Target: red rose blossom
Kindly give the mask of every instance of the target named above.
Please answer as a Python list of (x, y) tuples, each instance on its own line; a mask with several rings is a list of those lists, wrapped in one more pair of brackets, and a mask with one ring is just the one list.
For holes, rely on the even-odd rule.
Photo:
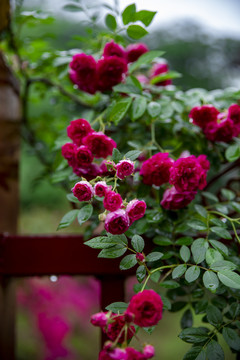
[(124, 77), (124, 74), (126, 74), (128, 69), (126, 61), (122, 58), (119, 58), (119, 57), (115, 55), (110, 57), (104, 58), (99, 60), (97, 64), (98, 88), (101, 91), (111, 90), (114, 85), (116, 85), (122, 81)]
[(111, 190), (111, 186), (108, 186), (105, 181), (100, 181), (96, 183), (94, 187), (94, 194), (99, 197), (102, 197), (106, 195), (107, 190)]
[(76, 155), (75, 153), (76, 159), (76, 166), (79, 167), (85, 167), (89, 166), (92, 162), (93, 160), (93, 156), (91, 152), (86, 146), (82, 145), (76, 150)]
[(233, 122), (230, 118), (226, 118), (215, 124), (216, 123), (211, 123), (204, 129), (203, 130), (205, 135), (207, 139), (214, 142), (216, 141), (221, 142), (219, 141), (226, 142), (226, 143), (231, 141), (234, 136), (236, 136), (236, 127), (235, 127)]
[(146, 209), (146, 205), (145, 201), (136, 199), (135, 199), (131, 201), (130, 201), (127, 206), (126, 208), (126, 212), (128, 215), (131, 223), (143, 217), (145, 213)]
[(93, 155), (97, 158), (105, 158), (110, 155), (112, 155), (113, 149), (117, 146), (114, 140), (107, 136), (101, 132), (93, 132), (89, 134), (83, 139), (84, 146), (85, 145), (89, 148)]
[(62, 155), (68, 162), (69, 166), (74, 166), (76, 161), (75, 154), (77, 147), (75, 144), (71, 143), (67, 143), (63, 145), (61, 151), (62, 151)]
[[(150, 80), (158, 75), (164, 74), (168, 72), (169, 71), (168, 66), (168, 64), (164, 63), (157, 63), (159, 64), (154, 64), (150, 72)], [(172, 80), (171, 79), (167, 79), (167, 80), (160, 81), (155, 84), (155, 85), (162, 86), (166, 86), (172, 84)]]
[(116, 43), (113, 40), (107, 43), (106, 44), (103, 51), (103, 57), (107, 57), (116, 56), (121, 58), (126, 59), (126, 53), (123, 47), (120, 45)]
[(105, 230), (110, 233), (114, 235), (117, 235), (125, 233), (128, 230), (130, 223), (129, 219), (125, 211), (121, 209), (119, 209), (117, 210), (108, 214), (107, 215), (105, 221)]
[(171, 210), (177, 210), (185, 207), (194, 199), (197, 192), (195, 191), (184, 191), (186, 192), (177, 191), (175, 187), (171, 187), (173, 188), (168, 189), (164, 192), (162, 201), (161, 202), (161, 206), (166, 209)]
[(115, 192), (110, 190), (105, 193), (105, 195), (103, 203), (105, 209), (110, 211), (114, 211), (119, 209), (121, 207), (122, 203), (122, 199), (121, 195)]
[(80, 201), (90, 201), (93, 196), (93, 189), (90, 183), (86, 181), (81, 181), (77, 183), (76, 183), (74, 187), (73, 186), (72, 191), (75, 197)]
[(77, 145), (79, 146), (82, 145), (82, 141), (84, 137), (91, 133), (93, 131), (88, 121), (84, 119), (78, 119), (70, 122), (70, 124), (67, 128), (67, 134), (70, 139)]
[(208, 124), (213, 123), (217, 123), (217, 117), (219, 113), (219, 112), (214, 106), (210, 105), (204, 105), (202, 106), (197, 106), (193, 108), (192, 109), (189, 115), (189, 116), (192, 120), (193, 124), (194, 124), (202, 128), (203, 130)]
[(100, 168), (102, 176), (105, 177), (105, 176), (114, 177), (115, 173), (116, 173), (115, 164), (111, 161), (107, 160), (103, 160), (101, 164), (100, 163)]
[(82, 177), (83, 177), (89, 181), (95, 178), (99, 175), (101, 174), (101, 172), (100, 168), (97, 164), (93, 163), (92, 162), (89, 166), (85, 167), (73, 167), (73, 171), (77, 176)]
[(175, 186), (176, 190), (180, 192), (190, 191), (189, 192), (195, 191), (199, 188), (201, 191), (206, 185), (206, 171), (202, 167), (196, 157), (194, 155), (184, 158), (180, 158), (176, 160), (174, 164), (170, 170), (170, 176), (169, 183)]
[(127, 354), (126, 360), (144, 360), (148, 359), (144, 356), (144, 354), (135, 349), (131, 347), (128, 347), (125, 349)]
[(149, 49), (146, 44), (142, 43), (135, 43), (137, 44), (132, 44), (128, 45), (126, 49), (127, 55), (127, 61), (128, 63), (133, 62), (135, 62), (140, 56), (149, 51)]
[[(118, 343), (123, 343), (125, 339), (125, 332), (124, 330), (122, 331), (126, 323), (125, 324), (125, 320), (124, 315), (120, 315), (112, 314), (110, 318), (111, 322), (110, 321), (106, 329), (105, 327), (103, 330), (106, 334), (109, 339), (113, 341), (115, 341), (119, 335), (121, 331), (123, 332), (122, 333), (118, 341)], [(133, 336), (135, 334), (135, 330), (134, 326), (130, 326), (127, 331), (127, 340), (130, 340)]]
[[(240, 132), (240, 106), (236, 104), (233, 104), (229, 107), (228, 112), (228, 118), (229, 118), (233, 121), (234, 125), (237, 129), (237, 132)], [(236, 134), (235, 136), (237, 136)]]
[(118, 178), (123, 180), (125, 177), (129, 176), (133, 173), (134, 169), (134, 162), (128, 159), (123, 159), (125, 160), (122, 160), (118, 163), (116, 165), (116, 171), (117, 169), (116, 175)]
[(159, 152), (151, 157), (151, 158), (143, 162), (140, 172), (140, 175), (144, 176), (143, 177), (143, 183), (147, 184), (148, 185), (153, 185), (160, 186), (165, 183), (169, 182), (170, 169), (173, 165), (173, 160), (169, 158), (168, 153), (163, 153)]
[(153, 290), (144, 290), (138, 293), (131, 298), (127, 311), (134, 314), (134, 323), (141, 327), (148, 327), (156, 325), (162, 317), (162, 313), (163, 303), (161, 298), (159, 294), (158, 294)]
[(94, 94), (96, 91), (96, 67), (97, 65), (95, 59), (90, 55), (86, 55), (85, 53), (81, 53), (73, 56), (72, 60), (70, 63), (70, 77), (71, 81), (77, 85), (82, 90), (89, 93)]

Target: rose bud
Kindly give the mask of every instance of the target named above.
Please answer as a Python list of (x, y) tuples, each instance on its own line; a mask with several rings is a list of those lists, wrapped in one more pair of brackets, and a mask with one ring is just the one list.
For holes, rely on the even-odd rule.
[(81, 53), (73, 56), (72, 60), (69, 65), (70, 65), (70, 70), (69, 75), (70, 79), (73, 83), (77, 85), (80, 90), (93, 94), (96, 92), (97, 88), (97, 83), (96, 81), (97, 77), (97, 73), (96, 68), (97, 64), (95, 60), (91, 55), (86, 55), (85, 53)]
[(145, 213), (146, 209), (146, 205), (145, 201), (136, 199), (135, 199), (131, 201), (127, 204), (126, 211), (128, 215), (131, 222), (131, 223), (143, 217)]
[(76, 166), (81, 167), (87, 167), (91, 164), (93, 160), (93, 156), (91, 152), (86, 146), (82, 145), (76, 150), (76, 155), (75, 153), (76, 159)]
[(153, 346), (151, 345), (146, 345), (143, 350), (143, 353), (147, 360), (148, 359), (149, 359), (155, 356), (155, 350)]
[(107, 43), (106, 44), (103, 51), (103, 57), (107, 57), (116, 56), (120, 58), (126, 59), (126, 53), (123, 47), (120, 45), (116, 43), (113, 40)]
[(132, 44), (128, 45), (126, 49), (127, 55), (127, 61), (128, 63), (133, 62), (135, 62), (140, 56), (149, 51), (149, 49), (146, 44), (142, 43), (135, 43), (137, 44)]
[(84, 145), (85, 145), (89, 148), (93, 155), (97, 158), (105, 158), (110, 155), (112, 155), (113, 149), (117, 146), (114, 140), (104, 134), (105, 133), (99, 132), (92, 132), (87, 135), (83, 140)]
[(195, 197), (197, 193), (196, 191), (191, 191), (193, 192), (187, 191), (183, 192), (179, 191), (177, 191), (175, 187), (171, 187), (173, 188), (168, 189), (164, 192), (162, 201), (161, 202), (161, 206), (166, 209), (171, 210), (177, 210), (186, 207)]
[(100, 312), (98, 313), (97, 313), (91, 316), (91, 320), (89, 321), (93, 324), (92, 325), (101, 327), (105, 327), (106, 326), (108, 321), (108, 317), (107, 317), (106, 313)]
[(143, 254), (139, 252), (137, 253), (136, 254), (136, 260), (141, 263), (145, 262), (145, 258)]
[(144, 290), (138, 293), (132, 297), (128, 306), (127, 311), (128, 311), (134, 314), (134, 323), (141, 327), (147, 327), (156, 325), (162, 317), (162, 313), (163, 303), (159, 294), (152, 290)]
[(75, 144), (79, 146), (82, 145), (82, 141), (84, 137), (93, 131), (88, 121), (84, 119), (78, 119), (70, 122), (70, 124), (67, 128), (67, 134), (70, 139), (72, 139)]
[(124, 160), (121, 160), (118, 164), (117, 162), (116, 167), (117, 170), (116, 175), (119, 179), (123, 180), (125, 177), (129, 176), (133, 173), (134, 169), (134, 162), (128, 159)]
[(61, 150), (62, 152), (62, 156), (67, 160), (69, 165), (72, 166), (74, 166), (76, 162), (75, 154), (76, 152), (77, 146), (75, 144), (71, 143), (67, 143), (63, 145)]
[(107, 191), (104, 198), (103, 203), (105, 209), (110, 211), (114, 211), (120, 208), (122, 204), (122, 199), (121, 195), (113, 191), (109, 190), (110, 191)]
[(99, 60), (97, 64), (98, 87), (98, 89), (101, 91), (111, 90), (113, 86), (119, 84), (124, 79), (124, 75), (126, 74), (128, 70), (126, 60), (115, 55), (113, 56), (104, 58)]
[(92, 199), (93, 195), (93, 188), (91, 184), (89, 182), (85, 181), (81, 181), (77, 183), (76, 183), (74, 187), (73, 186), (72, 191), (75, 197), (80, 201), (88, 201)]
[(114, 235), (118, 235), (122, 234), (128, 230), (130, 223), (128, 216), (124, 210), (120, 209), (117, 210), (113, 212), (111, 212), (106, 216), (105, 225), (105, 230), (110, 233)]

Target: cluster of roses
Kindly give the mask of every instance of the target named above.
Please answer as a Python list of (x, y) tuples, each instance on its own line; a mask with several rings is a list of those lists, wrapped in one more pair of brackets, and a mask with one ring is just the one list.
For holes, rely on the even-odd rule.
[[(135, 199), (131, 201), (127, 204), (122, 198), (121, 195), (112, 190), (111, 186), (107, 185), (105, 181), (98, 181), (93, 187), (90, 182), (86, 181), (81, 181), (76, 183), (72, 190), (73, 194), (80, 201), (89, 201), (95, 196), (100, 197), (104, 197), (103, 204), (105, 209), (108, 213), (105, 212), (99, 216), (100, 220), (105, 221), (105, 230), (110, 233), (116, 235), (122, 234), (127, 231), (131, 224), (135, 221), (139, 219), (144, 216), (146, 209), (146, 203), (142, 200)], [(134, 164), (128, 160), (122, 160), (116, 165), (117, 169), (117, 173), (120, 173), (121, 178), (128, 176), (132, 173), (134, 168)], [(127, 169), (124, 166), (125, 161), (132, 166), (128, 168), (128, 172), (123, 171)]]
[[(70, 68), (69, 75), (72, 82), (77, 85), (80, 90), (93, 94), (97, 91), (106, 91), (111, 90), (113, 86), (118, 84), (124, 80), (128, 70), (128, 64), (136, 61), (140, 56), (149, 51), (148, 47), (144, 43), (131, 44), (124, 49), (123, 47), (112, 40), (105, 45), (102, 56), (97, 62), (93, 56), (82, 53), (74, 55), (70, 64)], [(155, 64), (150, 73), (150, 79), (160, 74), (165, 73), (169, 70), (167, 64)], [(148, 83), (149, 79), (145, 75), (140, 75), (138, 80), (144, 83)], [(166, 85), (171, 84), (171, 80), (164, 80), (166, 81), (159, 82), (158, 85)]]
[(82, 176), (88, 180), (94, 179), (97, 175), (102, 176), (109, 174), (104, 160), (100, 166), (93, 163), (94, 158), (105, 158), (110, 155), (112, 155), (113, 148), (115, 148), (116, 144), (114, 140), (107, 136), (103, 133), (94, 131), (88, 121), (84, 119), (76, 119), (78, 120), (73, 120), (67, 128), (67, 134), (69, 138), (74, 142), (72, 143), (67, 143), (62, 146), (62, 153), (63, 157), (67, 160), (69, 165), (73, 168), (74, 173), (79, 176)]
[(206, 105), (194, 107), (191, 111), (189, 115), (191, 121), (202, 129), (207, 139), (214, 142), (217, 141), (227, 142), (231, 141), (233, 137), (237, 137), (240, 133), (240, 106), (236, 104), (232, 104), (226, 112), (221, 112), (212, 105)]
[(110, 312), (106, 313), (102, 312), (96, 314), (91, 317), (91, 323), (95, 326), (99, 326), (111, 341), (106, 342), (104, 347), (99, 356), (99, 360), (146, 360), (151, 358), (155, 355), (155, 351), (153, 345), (145, 345), (142, 352), (127, 346), (127, 342), (135, 335), (136, 330), (134, 325), (141, 327), (149, 327), (157, 325), (162, 316), (162, 311), (163, 305), (162, 300), (159, 294), (152, 290), (143, 290), (132, 297), (126, 311), (120, 315)]
[(159, 152), (147, 160), (143, 162), (142, 166), (140, 170), (140, 175), (142, 175), (143, 182), (148, 185), (154, 185), (158, 187), (169, 182), (173, 186), (164, 192), (161, 204), (164, 208), (171, 210), (176, 210), (187, 206), (194, 198), (198, 189), (202, 190), (206, 185), (206, 178), (207, 172), (210, 168), (210, 164), (205, 155), (201, 155), (197, 157), (193, 155), (184, 154), (184, 156), (175, 161), (169, 157), (169, 153), (163, 153)]

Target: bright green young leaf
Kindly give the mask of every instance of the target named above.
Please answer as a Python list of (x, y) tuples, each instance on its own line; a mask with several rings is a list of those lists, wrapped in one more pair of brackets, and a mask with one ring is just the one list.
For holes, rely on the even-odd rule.
[(113, 162), (116, 164), (121, 160), (122, 160), (123, 157), (119, 150), (116, 148), (113, 149), (112, 158)]
[(219, 285), (219, 281), (217, 275), (212, 271), (205, 271), (204, 275), (203, 276), (203, 282), (205, 287), (209, 290), (214, 292), (217, 288)]
[(226, 159), (230, 162), (236, 161), (240, 156), (240, 144), (236, 144), (229, 146), (227, 149), (225, 153)]
[(175, 268), (174, 269), (172, 273), (172, 278), (175, 279), (180, 277), (185, 273), (187, 269), (187, 265), (186, 264), (182, 264), (180, 265)]
[(182, 259), (185, 263), (190, 259), (190, 251), (188, 247), (184, 245), (180, 248), (180, 255)]
[(113, 31), (115, 31), (117, 27), (117, 23), (115, 17), (113, 15), (109, 14), (107, 14), (105, 18), (105, 23), (108, 28)]
[(139, 25), (130, 25), (129, 27), (128, 25), (127, 32), (128, 36), (132, 38), (133, 39), (137, 40), (143, 37), (148, 34), (148, 31)]
[(137, 264), (136, 256), (135, 254), (131, 254), (126, 256), (121, 260), (120, 265), (120, 270), (126, 270), (133, 267)]
[(124, 10), (122, 13), (122, 20), (124, 25), (128, 25), (127, 24), (134, 21), (135, 14), (136, 10), (136, 6), (133, 2), (133, 4), (128, 5)]
[(197, 266), (193, 266), (189, 267), (185, 274), (185, 278), (188, 283), (189, 281), (189, 283), (194, 281), (199, 277), (200, 273), (200, 268)]
[(79, 212), (79, 210), (75, 209), (77, 210), (72, 210), (65, 214), (61, 220), (58, 226), (57, 230), (58, 230), (68, 227), (76, 218)]
[(145, 10), (141, 10), (141, 11), (136, 12), (134, 17), (135, 21), (141, 21), (146, 27), (150, 25), (154, 17), (157, 12), (149, 11)]
[(134, 235), (132, 238), (131, 243), (133, 247), (134, 250), (138, 252), (142, 252), (144, 248), (144, 241), (142, 237), (138, 235)]
[(147, 102), (146, 98), (141, 96), (142, 97), (138, 97), (133, 100), (131, 111), (131, 119), (134, 121), (140, 118), (145, 112), (147, 106)]
[(150, 82), (153, 86), (154, 85), (161, 82), (166, 80), (178, 78), (182, 77), (183, 76), (179, 73), (174, 71), (170, 71), (168, 72), (167, 72), (163, 74), (158, 75), (151, 79)]
[(222, 270), (218, 272), (218, 276), (220, 281), (226, 286), (231, 288), (240, 289), (240, 276), (236, 273), (229, 270)]
[(91, 204), (87, 204), (89, 205), (86, 205), (80, 209), (77, 217), (79, 224), (81, 225), (85, 222), (91, 217), (93, 210), (93, 206)]
[(111, 109), (107, 117), (107, 121), (112, 122), (116, 125), (120, 122), (120, 120), (124, 117), (128, 110), (132, 102), (132, 98), (128, 97), (130, 98), (124, 98), (117, 102)]

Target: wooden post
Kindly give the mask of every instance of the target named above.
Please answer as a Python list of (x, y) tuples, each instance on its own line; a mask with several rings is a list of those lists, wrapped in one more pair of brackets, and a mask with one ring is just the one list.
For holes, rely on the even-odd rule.
[[(17, 83), (10, 70), (5, 63), (3, 54), (0, 51), (0, 205), (0, 232), (6, 232), (14, 234), (17, 232), (18, 204), (18, 196), (19, 192), (18, 177), (19, 151), (20, 149), (20, 121), (21, 117), (20, 102)], [(7, 360), (13, 360), (15, 357), (14, 350), (15, 346), (15, 295), (13, 279), (6, 276), (0, 276), (0, 359)], [(4, 251), (4, 241), (0, 242), (0, 268), (2, 259), (1, 255)], [(5, 2), (4, 0), (1, 5)]]

